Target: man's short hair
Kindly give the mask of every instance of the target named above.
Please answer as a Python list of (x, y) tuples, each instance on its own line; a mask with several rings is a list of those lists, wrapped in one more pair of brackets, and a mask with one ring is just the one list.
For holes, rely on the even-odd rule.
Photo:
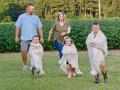
[(93, 25), (99, 25), (99, 23), (98, 22), (94, 22)]
[(31, 3), (30, 3), (26, 5), (26, 8), (30, 6), (34, 6), (35, 8), (35, 5)]
[(35, 36), (36, 37), (40, 38), (36, 35), (35, 34), (32, 38), (32, 40)]

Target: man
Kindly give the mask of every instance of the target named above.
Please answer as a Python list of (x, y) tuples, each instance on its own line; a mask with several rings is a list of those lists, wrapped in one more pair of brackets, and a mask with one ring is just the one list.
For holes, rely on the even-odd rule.
[(88, 36), (86, 41), (88, 52), (89, 57), (91, 65), (91, 74), (95, 76), (95, 83), (100, 83), (99, 77), (99, 73), (100, 71), (99, 66), (101, 66), (102, 73), (104, 78), (104, 83), (108, 83), (107, 71), (105, 62), (104, 58), (107, 53), (108, 49), (107, 48), (107, 44), (106, 37), (100, 29), (100, 27), (98, 23), (94, 23), (92, 26), (92, 31)]
[[(26, 8), (26, 12), (24, 13), (19, 16), (17, 21), (16, 22), (15, 27), (16, 25), (16, 30), (15, 39), (16, 43), (18, 43), (20, 39), (21, 53), (23, 64), (23, 70), (27, 70), (28, 69), (27, 58), (28, 47), (29, 47), (31, 40), (32, 42), (32, 37), (38, 34), (36, 33), (38, 32), (40, 36), (40, 43), (43, 43), (43, 34), (42, 25), (40, 20), (39, 17), (34, 14), (35, 8), (36, 7), (32, 4), (28, 4)], [(19, 40), (19, 34), (21, 31), (20, 38)]]

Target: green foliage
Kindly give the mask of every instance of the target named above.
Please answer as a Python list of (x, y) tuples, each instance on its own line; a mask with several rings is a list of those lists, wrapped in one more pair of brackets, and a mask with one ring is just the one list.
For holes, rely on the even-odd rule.
[[(18, 17), (21, 13), (25, 12), (25, 8), (26, 4), (31, 3), (35, 4), (36, 9), (35, 12), (35, 13), (43, 19), (50, 20), (52, 20), (56, 15), (59, 11), (64, 11), (70, 19), (87, 18), (98, 18), (99, 16), (99, 0), (0, 0), (0, 18), (0, 22), (5, 22), (1, 20), (7, 16), (10, 16), (12, 20), (12, 21), (16, 21)], [(120, 15), (120, 7), (119, 0), (100, 0), (101, 2), (101, 16), (104, 17), (119, 17)], [(113, 12), (114, 10), (114, 14)]]
[(18, 47), (19, 49), (19, 45), (16, 44), (15, 41), (15, 28), (14, 23), (5, 23), (7, 24), (4, 23), (0, 24), (0, 52), (14, 52), (19, 51)]
[[(88, 35), (91, 31), (91, 26), (94, 21), (96, 21), (96, 20), (96, 19), (87, 20), (83, 19), (85, 20), (70, 20), (71, 25), (72, 29), (72, 31), (70, 35), (72, 38), (74, 42), (77, 47), (78, 50), (82, 49), (86, 49), (86, 46), (85, 41)], [(120, 49), (120, 27), (119, 22), (120, 24), (120, 18), (116, 18), (112, 19), (103, 19), (97, 20), (99, 22), (101, 27), (101, 29), (107, 37), (107, 38), (109, 49)], [(15, 52), (20, 50), (19, 47), (20, 49), (19, 45), (16, 44), (14, 40), (15, 38), (15, 28), (14, 23), (3, 23), (1, 24), (0, 25), (0, 52)], [(43, 43), (44, 50), (48, 50), (47, 51), (51, 50), (55, 50), (55, 48), (52, 42), (51, 40), (51, 42), (47, 42), (48, 33), (53, 23), (53, 21), (47, 21), (43, 20), (42, 23), (43, 23), (44, 37), (44, 45)]]
[(7, 16), (5, 17), (0, 21), (3, 22), (13, 22), (10, 16)]

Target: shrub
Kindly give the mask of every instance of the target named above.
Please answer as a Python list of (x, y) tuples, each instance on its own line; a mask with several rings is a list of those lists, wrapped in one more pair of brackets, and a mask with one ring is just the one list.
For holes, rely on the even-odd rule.
[[(83, 49), (83, 50), (87, 48), (86, 47), (85, 41), (88, 35), (91, 31), (91, 26), (94, 21), (96, 21), (95, 19), (90, 19), (88, 20), (70, 20), (71, 28), (72, 26), (72, 31), (70, 35), (72, 38), (78, 50)], [(119, 22), (120, 24), (120, 18), (117, 18), (113, 19), (102, 19), (98, 20), (99, 24), (100, 22), (101, 29), (107, 37), (108, 45), (109, 49), (120, 49), (120, 27)], [(19, 45), (15, 43), (15, 28), (14, 23), (1, 23), (0, 26), (0, 52), (15, 52), (20, 51), (20, 47)], [(47, 42), (48, 33), (53, 23), (53, 21), (47, 21), (43, 20), (42, 23), (43, 23), (44, 37), (44, 41), (45, 41), (43, 45), (45, 51), (46, 50), (55, 50), (55, 48), (52, 42)]]

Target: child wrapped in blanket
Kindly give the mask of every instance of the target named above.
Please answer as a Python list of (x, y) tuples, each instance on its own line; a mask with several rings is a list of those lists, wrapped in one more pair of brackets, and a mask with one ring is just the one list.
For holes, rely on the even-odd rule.
[(72, 78), (70, 77), (75, 76), (77, 75), (75, 74), (80, 75), (84, 74), (80, 71), (78, 63), (78, 55), (77, 50), (70, 37), (65, 37), (64, 42), (63, 50), (62, 51), (63, 55), (61, 59), (58, 63), (60, 64), (60, 67), (63, 72), (68, 75), (68, 78)]
[(41, 75), (45, 73), (43, 70), (42, 65), (42, 58), (44, 53), (42, 45), (39, 43), (39, 37), (37, 36), (33, 36), (31, 44), (29, 50), (29, 52), (28, 52), (30, 56), (31, 60), (32, 74), (33, 76), (36, 72), (36, 74)]

